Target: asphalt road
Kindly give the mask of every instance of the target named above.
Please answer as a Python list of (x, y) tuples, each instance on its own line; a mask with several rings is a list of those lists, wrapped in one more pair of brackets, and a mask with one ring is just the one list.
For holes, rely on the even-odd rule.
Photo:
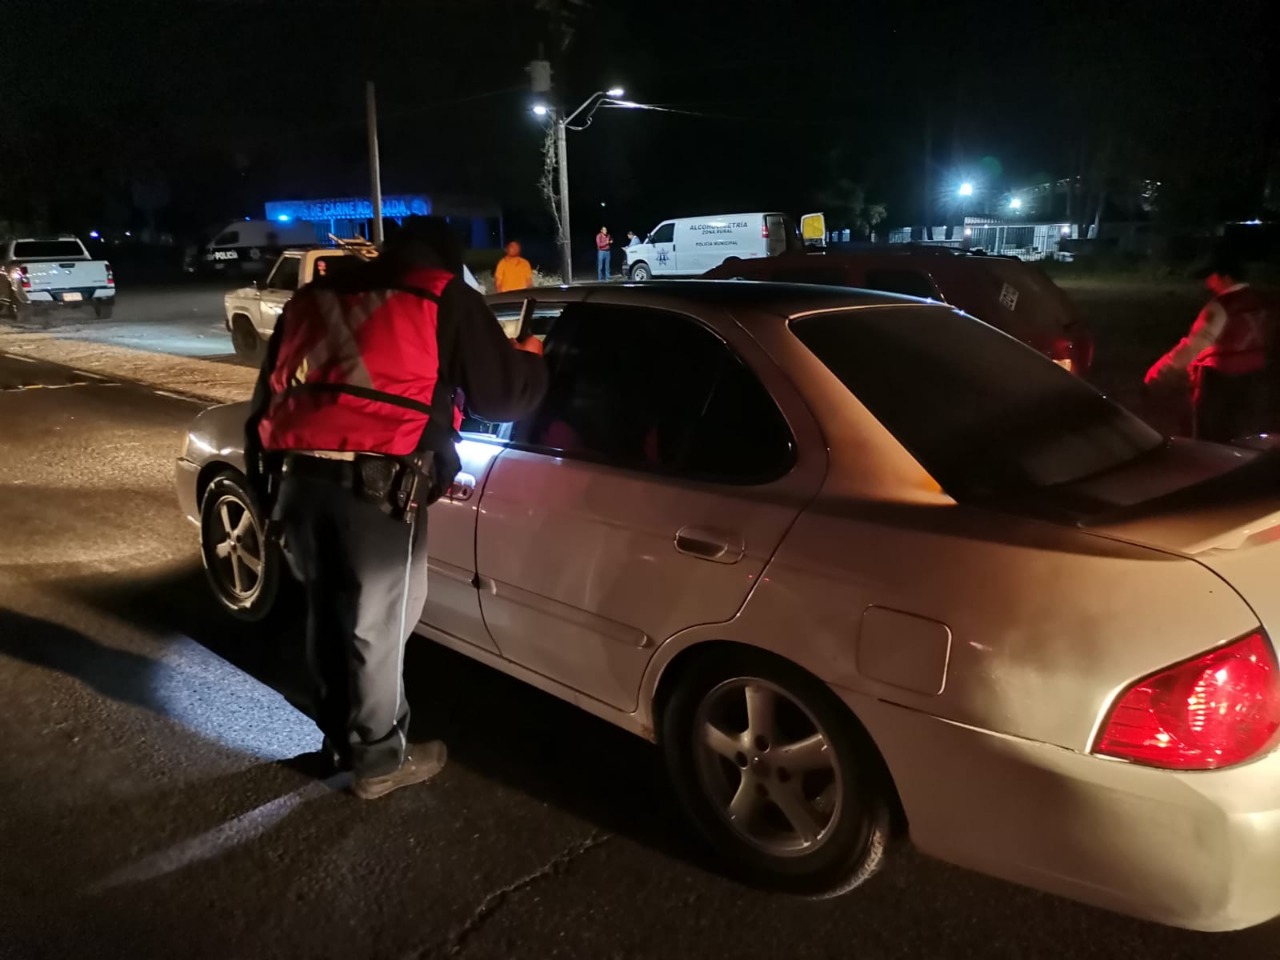
[(112, 319), (98, 319), (86, 308), (42, 308), (34, 316), (28, 328), (50, 332), (62, 337), (93, 343), (99, 343), (164, 354), (212, 359), (234, 360), (234, 352), (224, 322), (223, 295), (236, 283), (225, 281), (193, 281), (170, 285), (123, 287), (118, 291)]
[(171, 463), (195, 403), (0, 354), (0, 874), (0, 957), (127, 958), (643, 958), (1120, 958), (1127, 960), (1252, 960), (1280, 956), (1280, 924), (1215, 937), (1159, 928), (1014, 887), (919, 857), (904, 845), (879, 877), (851, 896), (821, 903), (784, 898), (745, 888), (722, 876), (675, 812), (654, 749), (570, 707), (423, 641), (410, 645), (407, 668), (415, 741), (441, 736), (450, 744), (450, 764), (436, 782), (365, 804), (296, 768), (289, 759), (317, 747), (320, 738), (297, 708), (296, 633), (247, 630), (221, 617), (206, 598), (192, 528), (176, 511)]

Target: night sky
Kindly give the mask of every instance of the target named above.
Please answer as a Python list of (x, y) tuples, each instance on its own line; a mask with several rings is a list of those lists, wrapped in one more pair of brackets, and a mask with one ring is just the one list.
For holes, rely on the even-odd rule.
[(941, 198), (962, 178), (977, 178), (989, 194), (1079, 172), (1166, 182), (1165, 215), (1183, 221), (1258, 214), (1269, 149), (1277, 151), (1276, 17), (1264, 0), (1034, 3), (944, 2), (718, 2), (562, 2), (573, 18), (573, 38), (564, 51), (535, 0), (376, 2), (178, 0), (163, 3), (2, 0), (0, 221), (43, 216), (60, 229), (137, 224), (148, 205), (161, 226), (182, 235), (214, 221), (260, 212), (266, 199), (361, 194), (367, 190), (362, 80), (378, 80), (384, 191), (485, 195), (501, 202), (517, 232), (549, 230), (536, 190), (542, 129), (531, 114), (526, 65), (544, 44), (566, 104), (617, 82), (636, 100), (686, 113), (602, 109), (589, 130), (569, 134), (575, 233), (584, 241), (603, 220), (618, 234), (651, 227), (660, 217), (731, 210), (821, 208), (834, 182), (861, 184), (868, 200), (887, 204), (892, 224), (920, 222), (925, 186)]

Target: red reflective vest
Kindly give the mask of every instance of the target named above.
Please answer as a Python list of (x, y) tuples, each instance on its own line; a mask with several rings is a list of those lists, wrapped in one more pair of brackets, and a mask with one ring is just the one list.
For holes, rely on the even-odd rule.
[(1267, 364), (1268, 349), (1272, 336), (1270, 312), (1266, 304), (1250, 286), (1242, 286), (1214, 298), (1225, 313), (1226, 319), (1220, 334), (1213, 343), (1202, 351), (1193, 362), (1193, 380), (1200, 369), (1210, 368), (1227, 375), (1239, 375), (1258, 372)]
[(324, 286), (306, 286), (293, 297), (278, 321), (282, 326), (274, 365), (270, 374), (270, 402), (258, 428), (264, 450), (350, 451), (403, 456), (450, 441), (460, 422), (451, 385), (439, 383), (441, 349), (438, 337), (439, 297), (454, 275), (442, 269), (420, 269), (406, 275), (398, 288), (348, 292)]

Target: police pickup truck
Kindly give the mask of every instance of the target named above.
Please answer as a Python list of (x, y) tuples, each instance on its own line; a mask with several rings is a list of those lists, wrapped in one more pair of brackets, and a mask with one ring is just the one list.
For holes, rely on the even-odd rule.
[[(291, 249), (282, 252), (262, 285), (256, 282), (226, 294), (224, 301), (226, 327), (230, 334), (235, 352), (239, 356), (258, 359), (286, 303), (298, 289), (317, 277), (329, 275), (377, 255), (372, 245), (356, 241), (339, 241), (341, 246), (334, 248)], [(464, 267), (465, 278), (468, 284), (479, 290), (479, 285), (468, 269)]]
[(0, 315), (15, 320), (28, 320), (35, 308), (42, 305), (91, 306), (97, 318), (111, 318), (116, 290), (112, 269), (107, 261), (93, 259), (79, 239), (71, 235), (52, 239), (23, 238), (0, 242)]

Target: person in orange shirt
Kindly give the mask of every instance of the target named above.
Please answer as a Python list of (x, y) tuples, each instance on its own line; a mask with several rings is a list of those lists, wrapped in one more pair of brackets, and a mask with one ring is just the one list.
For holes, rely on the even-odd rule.
[(497, 264), (494, 277), (496, 293), (526, 289), (532, 286), (532, 270), (530, 262), (521, 256), (521, 247), (517, 241), (510, 241), (506, 247), (506, 254)]

